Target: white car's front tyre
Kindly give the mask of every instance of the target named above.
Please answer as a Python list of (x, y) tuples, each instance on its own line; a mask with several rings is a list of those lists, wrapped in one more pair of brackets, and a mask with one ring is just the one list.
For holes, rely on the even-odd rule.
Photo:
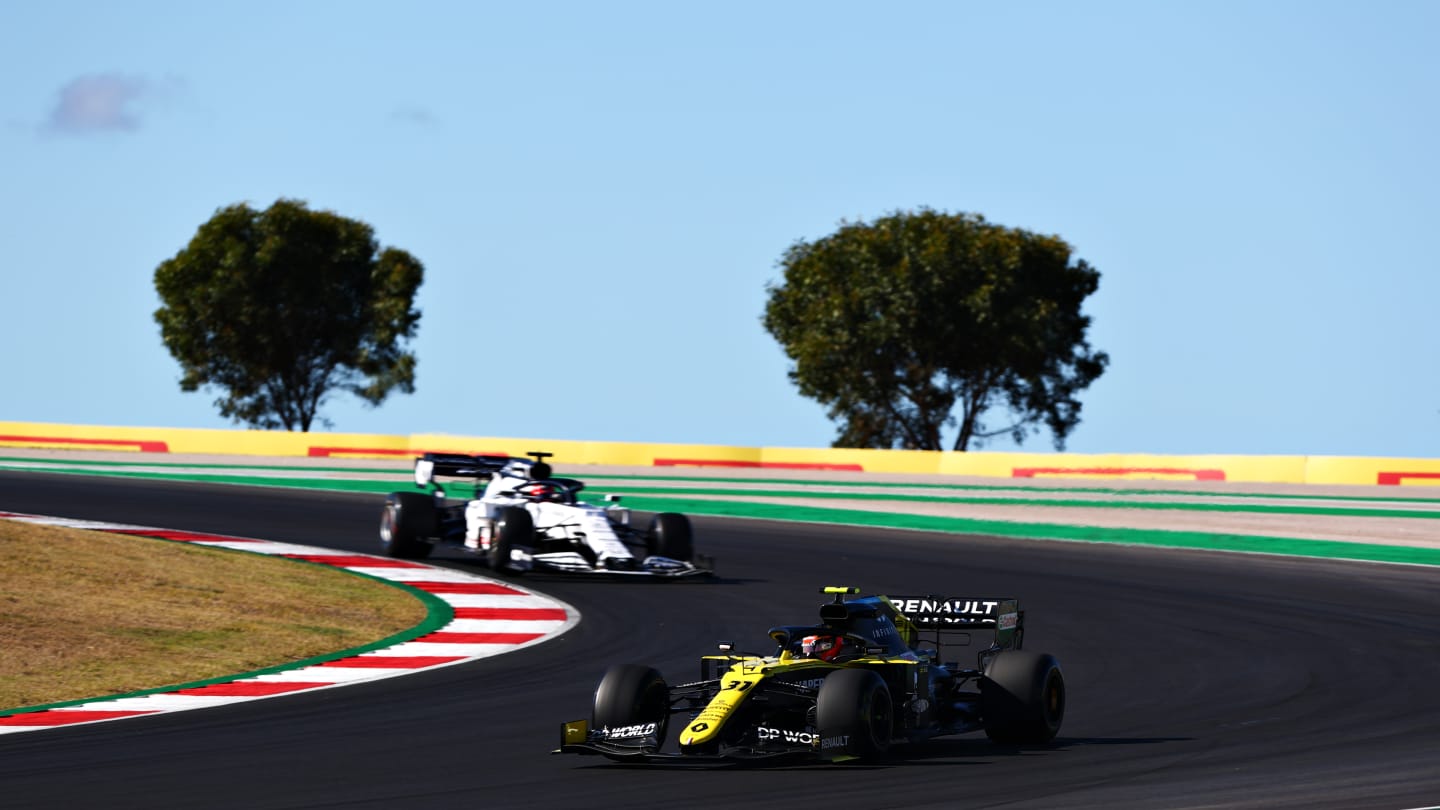
[(511, 552), (518, 547), (527, 547), (533, 543), (535, 532), (533, 518), (525, 508), (517, 506), (508, 506), (500, 509), (496, 519), (488, 555), (489, 565), (493, 571), (520, 571), (511, 565)]
[(687, 562), (693, 559), (693, 531), (687, 516), (677, 513), (659, 513), (654, 516), (646, 536), (646, 547), (649, 554)]

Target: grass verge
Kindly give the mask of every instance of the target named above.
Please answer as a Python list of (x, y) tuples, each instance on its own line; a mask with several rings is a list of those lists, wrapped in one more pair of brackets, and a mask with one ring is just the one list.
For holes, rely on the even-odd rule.
[(327, 567), (165, 541), (0, 520), (0, 709), (81, 699), (221, 677), (365, 645), (418, 625), (426, 618), (426, 606), (409, 593)]

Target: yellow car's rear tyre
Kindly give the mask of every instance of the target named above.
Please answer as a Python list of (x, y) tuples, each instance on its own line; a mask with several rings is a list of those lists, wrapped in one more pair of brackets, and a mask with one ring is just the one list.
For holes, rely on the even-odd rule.
[(991, 661), (981, 681), (981, 710), (987, 736), (994, 741), (1009, 744), (1041, 744), (1049, 742), (1056, 736), (1063, 722), (1066, 700), (1064, 676), (1054, 656), (1019, 650), (1001, 652)]

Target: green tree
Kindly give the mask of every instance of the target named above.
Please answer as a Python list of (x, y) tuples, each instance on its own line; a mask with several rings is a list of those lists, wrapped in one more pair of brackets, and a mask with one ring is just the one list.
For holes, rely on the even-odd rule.
[[(796, 241), (782, 257), (783, 282), (770, 284), (763, 324), (793, 362), (789, 375), (802, 395), (819, 401), (840, 427), (834, 446), (942, 450), (942, 428), (959, 426), (953, 449), (961, 452), (994, 436), (1008, 434), (1019, 444), (1042, 423), (1050, 429), (1057, 450), (1080, 420), (1078, 393), (1104, 372), (1109, 356), (1091, 349), (1085, 338), (1091, 319), (1080, 312), (1084, 300), (1098, 288), (1099, 273), (1082, 260), (1071, 264), (1071, 247), (1061, 239), (994, 225), (979, 215), (920, 211), (898, 212), (869, 223), (841, 223), (837, 232), (813, 242)], [(992, 429), (985, 419), (992, 411), (1002, 413), (1004, 425)]]
[(156, 268), (154, 281), (163, 306), (155, 312), (165, 346), (182, 366), (181, 390), (194, 391), (205, 385), (224, 392), (215, 402), (223, 416), (256, 427), (308, 431), (331, 391), (347, 391), (376, 406), (394, 389), (413, 393), (416, 357), (401, 346), (415, 335), (421, 315), (412, 303), (423, 278), (423, 265), (407, 252), (392, 248), (379, 249), (370, 225), (326, 211), (311, 211), (303, 201), (281, 199), (262, 212), (241, 203), (223, 208), (202, 225), (186, 247)]

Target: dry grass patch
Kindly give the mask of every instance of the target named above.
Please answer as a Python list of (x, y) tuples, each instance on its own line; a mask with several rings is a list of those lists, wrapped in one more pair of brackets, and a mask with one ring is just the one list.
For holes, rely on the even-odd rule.
[(281, 664), (368, 644), (419, 624), (426, 616), (425, 605), (411, 594), (334, 569), (254, 555), (106, 533), (0, 521), (0, 709), (96, 697), (218, 677)]

